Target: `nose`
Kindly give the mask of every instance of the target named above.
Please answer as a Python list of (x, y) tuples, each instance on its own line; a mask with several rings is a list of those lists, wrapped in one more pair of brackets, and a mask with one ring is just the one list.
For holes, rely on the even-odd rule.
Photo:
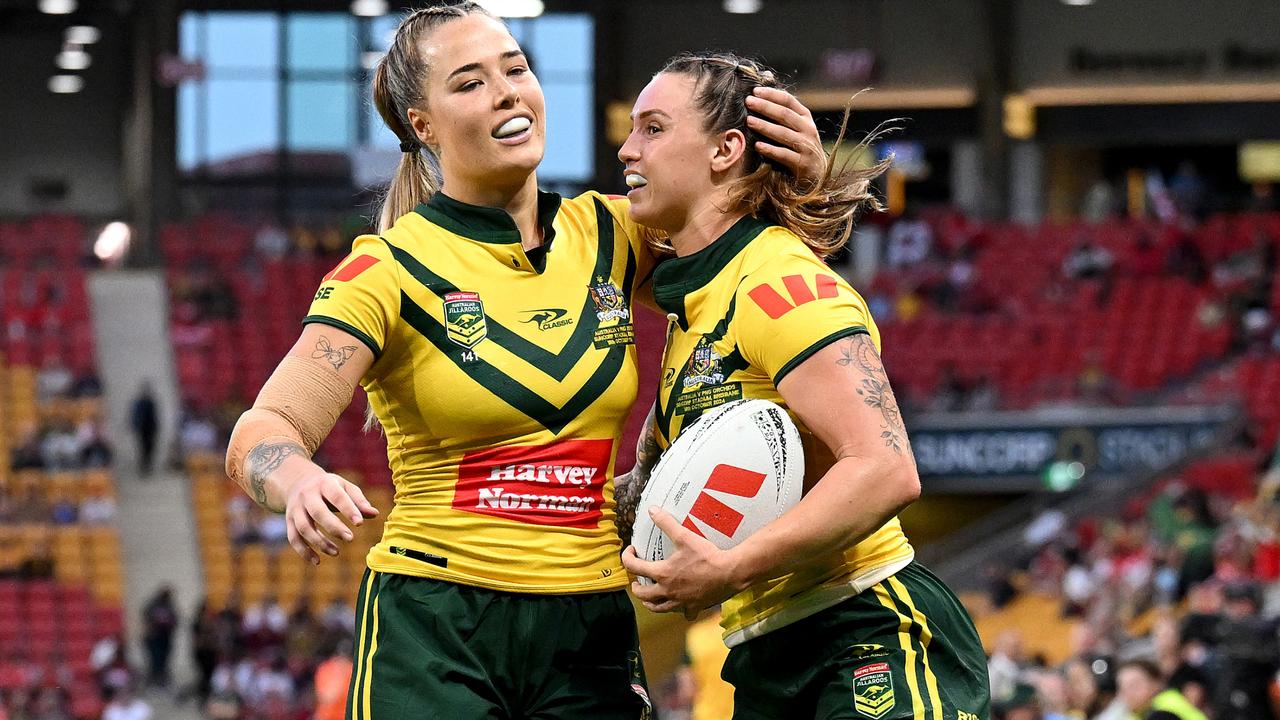
[(635, 139), (635, 132), (629, 134), (627, 139), (618, 151), (617, 155), (620, 161), (625, 164), (635, 161), (639, 159), (638, 143)]
[(516, 86), (504, 77), (495, 84), (496, 90), (495, 105), (497, 109), (508, 109), (513, 107), (520, 102), (520, 96)]

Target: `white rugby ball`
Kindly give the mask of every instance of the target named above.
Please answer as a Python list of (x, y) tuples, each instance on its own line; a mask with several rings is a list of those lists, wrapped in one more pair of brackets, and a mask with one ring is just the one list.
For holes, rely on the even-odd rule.
[[(672, 540), (654, 525), (647, 508), (659, 505), (689, 529), (723, 549), (731, 548), (796, 505), (803, 491), (804, 461), (800, 434), (784, 409), (767, 400), (754, 399), (733, 401), (709, 411), (683, 432), (661, 457), (641, 495), (631, 541), (641, 558), (652, 561), (664, 559), (673, 549)], [(648, 584), (652, 581), (641, 576), (640, 582)]]

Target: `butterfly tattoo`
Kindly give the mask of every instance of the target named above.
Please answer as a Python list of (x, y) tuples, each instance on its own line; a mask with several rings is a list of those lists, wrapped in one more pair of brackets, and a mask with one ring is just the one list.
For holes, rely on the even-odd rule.
[(312, 359), (323, 359), (330, 363), (335, 370), (339, 370), (354, 354), (357, 350), (357, 346), (345, 346), (334, 349), (327, 337), (321, 336), (312, 355)]

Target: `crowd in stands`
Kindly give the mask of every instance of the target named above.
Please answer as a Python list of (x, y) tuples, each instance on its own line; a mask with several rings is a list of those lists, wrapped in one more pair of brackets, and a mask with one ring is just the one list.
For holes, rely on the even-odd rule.
[(1060, 617), (1072, 619), (1070, 657), (1056, 664), (1026, 652), (1019, 631), (1007, 630), (995, 641), (989, 665), (998, 718), (1025, 720), (1062, 717), (1109, 720), (1146, 719), (1163, 710), (1182, 720), (1271, 720), (1280, 701), (1280, 489), (1280, 449), (1246, 466), (1247, 482), (1219, 482), (1222, 471), (1206, 471), (1218, 460), (1205, 460), (1158, 484), (1147, 496), (1136, 498), (1117, 516), (1072, 520), (1050, 510), (1027, 526), (1020, 561), (1012, 568), (993, 569), (990, 602), (996, 609), (1014, 602), (1022, 594), (1037, 594), (1055, 599)]

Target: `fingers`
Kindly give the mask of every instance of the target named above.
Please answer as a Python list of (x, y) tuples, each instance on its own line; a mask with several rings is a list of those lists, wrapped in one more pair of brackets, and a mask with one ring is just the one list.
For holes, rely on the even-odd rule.
[(763, 142), (757, 140), (755, 147), (762, 157), (768, 160), (778, 163), (787, 168), (795, 169), (803, 166), (803, 156), (799, 153), (789, 149)]
[(315, 519), (315, 514), (332, 516), (327, 508), (323, 508), (323, 501), (316, 497), (311, 503), (319, 503), (322, 507), (319, 511), (311, 505), (298, 508), (294, 515), (294, 524), (302, 540), (314, 550), (333, 556), (338, 554), (338, 547), (331, 539), (324, 534)]
[(794, 96), (784, 92), (779, 96), (760, 93), (765, 88), (757, 88), (757, 94), (746, 98), (747, 107), (750, 112), (779, 124), (798, 131), (802, 131), (809, 127), (814, 125), (811, 114)]
[(659, 563), (641, 559), (633, 545), (629, 545), (622, 554), (621, 559), (622, 563), (627, 571), (634, 575), (651, 578), (658, 568)]
[(678, 546), (685, 545), (689, 540), (692, 533), (686, 528), (670, 513), (658, 506), (649, 507), (649, 513), (656, 526), (669, 537)]
[(811, 112), (794, 94), (782, 88), (761, 86), (753, 89), (753, 96), (788, 108), (800, 115), (811, 117)]
[[(379, 510), (372, 505), (359, 487), (354, 484), (347, 481), (343, 480), (347, 493), (354, 501), (363, 517), (372, 518), (378, 516)], [(355, 522), (356, 526), (362, 523)]]
[(288, 543), (298, 555), (313, 565), (318, 565), (320, 561), (320, 557), (302, 540), (299, 533), (291, 520), (286, 520), (286, 526)]
[(680, 604), (674, 601), (667, 601), (659, 603), (642, 602), (643, 605), (652, 612), (659, 613), (664, 613), (677, 611), (681, 608)]
[(322, 490), (322, 494), (308, 498), (305, 505), (313, 524), (329, 537), (350, 542), (354, 536), (352, 532), (335, 513)]
[(747, 118), (747, 123), (750, 128), (771, 141), (786, 148), (797, 149), (807, 147), (811, 141), (803, 134), (786, 126), (770, 122), (750, 114)]
[[(330, 484), (324, 487), (321, 491), (324, 498), (335, 511), (350, 521), (353, 526), (360, 526), (363, 522), (363, 516), (350, 494), (354, 486), (348, 487), (344, 480), (339, 483)], [(339, 535), (345, 539), (350, 540), (346, 535)]]

